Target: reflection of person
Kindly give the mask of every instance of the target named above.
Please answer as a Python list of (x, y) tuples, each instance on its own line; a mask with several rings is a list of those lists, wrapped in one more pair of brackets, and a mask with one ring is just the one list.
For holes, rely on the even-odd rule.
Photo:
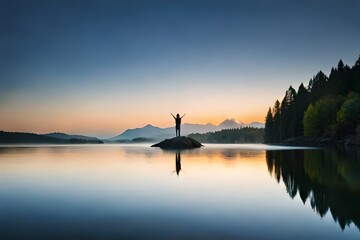
[(181, 156), (179, 151), (177, 151), (176, 154), (176, 172), (178, 176), (179, 174), (179, 173), (181, 170)]
[(176, 125), (175, 128), (176, 132), (176, 136), (180, 136), (180, 131), (181, 119), (186, 115), (184, 114), (181, 118), (179, 114), (176, 115), (176, 118), (171, 112), (171, 114), (175, 120)]

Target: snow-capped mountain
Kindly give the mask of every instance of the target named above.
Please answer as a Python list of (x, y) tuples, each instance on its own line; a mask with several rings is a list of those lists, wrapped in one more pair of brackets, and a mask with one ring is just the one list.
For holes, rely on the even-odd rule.
[(222, 122), (217, 126), (220, 129), (218, 130), (224, 129), (241, 128), (245, 125), (244, 123), (233, 118), (229, 119), (227, 119)]

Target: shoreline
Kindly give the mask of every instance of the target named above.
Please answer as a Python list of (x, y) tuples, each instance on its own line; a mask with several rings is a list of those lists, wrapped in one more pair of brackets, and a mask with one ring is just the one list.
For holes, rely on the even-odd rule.
[(340, 140), (334, 140), (333, 138), (325, 137), (297, 137), (295, 138), (291, 138), (275, 143), (266, 143), (264, 144), (275, 145), (285, 145), (283, 146), (290, 145), (294, 146), (315, 147), (327, 147), (346, 148), (356, 148), (360, 149), (360, 139), (359, 139), (355, 137), (351, 137)]

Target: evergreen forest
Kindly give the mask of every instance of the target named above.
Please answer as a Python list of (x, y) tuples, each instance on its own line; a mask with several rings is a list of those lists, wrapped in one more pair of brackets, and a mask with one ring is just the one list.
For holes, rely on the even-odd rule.
[(291, 85), (286, 91), (284, 97), (281, 101), (277, 100), (272, 108), (270, 107), (266, 115), (265, 122), (265, 142), (270, 143), (279, 143), (288, 141), (292, 139), (304, 139), (308, 138), (317, 139), (325, 139), (329, 142), (349, 141), (358, 144), (360, 137), (360, 56), (352, 67), (345, 65), (341, 59), (337, 65), (331, 69), (329, 76), (320, 71), (314, 76), (310, 80), (307, 86), (301, 84), (296, 91)]

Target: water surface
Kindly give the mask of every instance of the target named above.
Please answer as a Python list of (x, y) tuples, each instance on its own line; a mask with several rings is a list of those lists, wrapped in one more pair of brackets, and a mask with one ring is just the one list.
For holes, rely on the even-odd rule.
[(238, 144), (208, 144), (205, 148), (187, 151), (165, 151), (145, 145), (46, 145), (0, 146), (0, 239), (55, 239), (73, 238), (80, 239), (112, 239), (127, 238), (178, 239), (182, 238), (227, 239), (251, 238), (262, 239), (316, 238), (337, 239), (360, 239), (360, 164), (357, 153), (344, 153), (333, 150)]

